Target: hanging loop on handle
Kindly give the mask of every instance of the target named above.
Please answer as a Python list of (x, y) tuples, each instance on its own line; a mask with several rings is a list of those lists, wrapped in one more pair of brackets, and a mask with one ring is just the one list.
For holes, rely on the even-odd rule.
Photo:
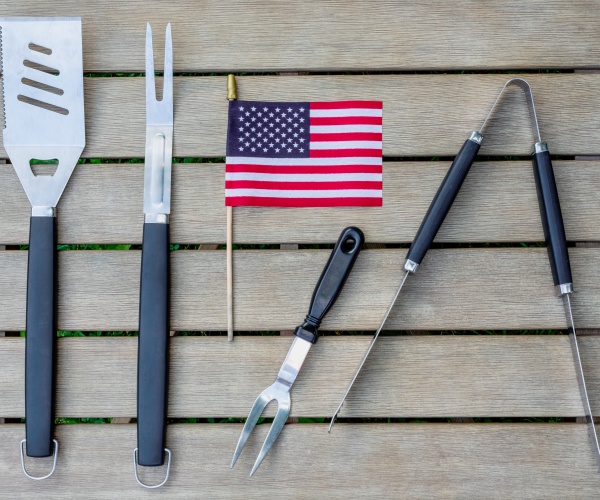
[(167, 481), (169, 477), (171, 462), (171, 452), (169, 448), (164, 448), (164, 451), (167, 455), (167, 467), (166, 474), (164, 479), (161, 483), (154, 485), (149, 485), (142, 482), (139, 477), (138, 472), (138, 448), (135, 448), (133, 453), (134, 471), (135, 478), (139, 485), (145, 488), (149, 489), (153, 489), (158, 488), (164, 485)]
[(54, 446), (52, 455), (53, 457), (53, 465), (51, 471), (47, 475), (43, 476), (33, 476), (28, 472), (25, 464), (26, 444), (27, 439), (23, 439), (20, 443), (20, 452), (22, 469), (24, 473), (29, 479), (36, 480), (43, 480), (48, 478), (53, 475), (56, 468), (58, 452), (59, 445), (57, 440), (53, 439)]

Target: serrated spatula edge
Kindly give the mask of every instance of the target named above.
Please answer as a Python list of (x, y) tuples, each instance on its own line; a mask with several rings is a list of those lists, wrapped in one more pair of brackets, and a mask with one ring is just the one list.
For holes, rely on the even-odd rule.
[(0, 84), (1, 104), (0, 109), (0, 124), (2, 129), (6, 128), (5, 111), (5, 106), (4, 83), (4, 70), (3, 55), (2, 32), (2, 26), (0, 23)]

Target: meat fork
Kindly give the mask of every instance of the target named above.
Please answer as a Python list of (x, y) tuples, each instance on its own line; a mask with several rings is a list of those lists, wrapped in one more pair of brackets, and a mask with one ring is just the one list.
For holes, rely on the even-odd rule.
[[(166, 446), (168, 391), (170, 313), (169, 279), (169, 217), (170, 211), (173, 126), (173, 60), (171, 26), (169, 22), (166, 27), (163, 90), (162, 101), (157, 101), (156, 92), (152, 30), (148, 23), (146, 33), (146, 138), (144, 180), (144, 218), (140, 286), (137, 415), (138, 445), (133, 454), (135, 479), (140, 485), (147, 488), (158, 488), (168, 481), (171, 462), (171, 451)], [(138, 466), (151, 467), (163, 466), (166, 454), (167, 461), (165, 478), (160, 484), (150, 485), (141, 481), (138, 472)]]
[(231, 464), (233, 468), (259, 418), (267, 405), (275, 399), (278, 404), (278, 409), (274, 420), (249, 476), (254, 474), (275, 442), (289, 415), (291, 407), (290, 390), (311, 347), (317, 340), (319, 327), (324, 317), (337, 299), (354, 264), (364, 241), (364, 236), (359, 228), (349, 227), (343, 230), (333, 250), (314, 290), (308, 314), (304, 323), (295, 329), (296, 336), (274, 383), (263, 391), (256, 400), (248, 416), (237, 445)]

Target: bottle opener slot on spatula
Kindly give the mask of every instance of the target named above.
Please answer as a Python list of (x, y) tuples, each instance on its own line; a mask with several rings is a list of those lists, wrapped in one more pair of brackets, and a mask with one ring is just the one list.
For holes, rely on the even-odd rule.
[[(26, 322), (25, 398), (26, 438), (21, 443), (21, 461), (24, 473), (32, 479), (45, 479), (54, 473), (59, 444), (53, 437), (57, 323), (56, 319), (57, 247), (55, 208), (85, 146), (85, 138), (81, 18), (0, 18), (0, 30), (4, 119), (3, 139), (5, 148), (32, 206), (28, 260)], [(50, 473), (42, 477), (34, 477), (27, 472), (24, 455), (31, 457), (45, 457), (54, 455), (53, 467)], [(35, 175), (30, 166), (31, 159), (59, 161), (54, 175)]]

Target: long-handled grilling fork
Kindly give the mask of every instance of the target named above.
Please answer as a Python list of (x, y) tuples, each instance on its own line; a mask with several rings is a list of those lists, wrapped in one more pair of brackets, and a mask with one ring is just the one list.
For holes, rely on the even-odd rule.
[(548, 147), (541, 139), (531, 88), (528, 82), (520, 78), (515, 78), (508, 81), (504, 86), (478, 132), (473, 132), (456, 157), (435, 196), (408, 252), (404, 266), (405, 274), (395, 295), (362, 361), (333, 417), (329, 427), (330, 431), (352, 386), (372, 349), (393, 307), (408, 276), (416, 271), (444, 220), (472, 164), (481, 144), (485, 128), (507, 87), (513, 85), (520, 87), (525, 94), (536, 141), (532, 158), (541, 216), (554, 282), (563, 298), (580, 391), (589, 431), (597, 461), (600, 467), (600, 449), (586, 387), (570, 302), (570, 295), (573, 291), (571, 272), (567, 247), (567, 243), (557, 189)]
[(275, 442), (287, 419), (291, 408), (290, 390), (311, 347), (317, 340), (319, 327), (324, 317), (336, 301), (357, 258), (364, 240), (364, 235), (358, 228), (349, 227), (343, 230), (320, 277), (313, 293), (308, 314), (303, 324), (294, 329), (296, 336), (274, 383), (263, 391), (256, 400), (248, 416), (237, 445), (231, 464), (233, 468), (260, 416), (267, 405), (275, 399), (278, 404), (278, 409), (268, 434), (249, 476), (254, 474)]
[[(151, 28), (148, 23), (146, 35), (146, 142), (144, 176), (144, 208), (145, 218), (143, 234), (140, 292), (137, 416), (138, 446), (134, 451), (134, 474), (138, 483), (147, 488), (158, 488), (168, 481), (171, 462), (171, 451), (165, 446), (168, 396), (169, 346), (170, 331), (169, 276), (169, 224), (172, 156), (173, 120), (173, 58), (170, 23), (166, 29), (163, 95), (161, 102), (156, 97), (154, 63)], [(164, 480), (157, 485), (148, 485), (139, 480), (137, 465), (153, 467), (164, 465), (165, 453), (167, 457), (167, 468)]]

